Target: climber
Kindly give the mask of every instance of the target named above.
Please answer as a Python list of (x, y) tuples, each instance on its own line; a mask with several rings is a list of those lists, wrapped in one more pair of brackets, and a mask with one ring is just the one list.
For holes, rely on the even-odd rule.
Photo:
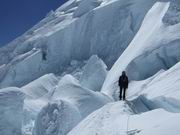
[(41, 48), (42, 54), (42, 60), (45, 60), (46, 62), (47, 58), (47, 48), (48, 47), (44, 46)]
[(47, 57), (47, 55), (46, 51), (42, 51), (42, 60), (47, 60), (46, 55)]
[(125, 71), (123, 71), (121, 76), (119, 78), (119, 85), (120, 89), (120, 93), (119, 97), (121, 101), (122, 97), (122, 91), (123, 93), (123, 100), (126, 100), (126, 90), (128, 87), (128, 82), (129, 84), (128, 78)]

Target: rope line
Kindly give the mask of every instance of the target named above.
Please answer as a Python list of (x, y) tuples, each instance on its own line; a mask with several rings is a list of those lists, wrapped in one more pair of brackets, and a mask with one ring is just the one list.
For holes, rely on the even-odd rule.
[(130, 118), (131, 115), (128, 115), (127, 124), (127, 133), (126, 131), (127, 135), (128, 135), (129, 126), (129, 122)]

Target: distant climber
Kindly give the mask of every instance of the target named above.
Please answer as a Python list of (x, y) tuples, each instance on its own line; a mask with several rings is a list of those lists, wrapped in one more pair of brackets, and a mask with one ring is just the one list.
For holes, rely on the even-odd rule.
[(43, 46), (41, 50), (42, 52), (42, 60), (47, 60), (47, 50), (46, 46), (44, 48)]
[(121, 76), (119, 78), (119, 85), (120, 89), (120, 93), (119, 97), (121, 101), (122, 99), (122, 92), (123, 94), (123, 100), (126, 100), (126, 90), (128, 87), (128, 82), (129, 84), (128, 78), (125, 71), (123, 71)]
[(42, 60), (47, 60), (47, 53), (44, 51), (42, 51)]

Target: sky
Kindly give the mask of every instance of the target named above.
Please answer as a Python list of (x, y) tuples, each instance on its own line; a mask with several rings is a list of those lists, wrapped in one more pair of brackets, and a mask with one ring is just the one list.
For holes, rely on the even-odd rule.
[(17, 37), (21, 35), (37, 23), (46, 16), (46, 15), (49, 11), (57, 9), (59, 6), (69, 0), (0, 0), (0, 46), (2, 46), (8, 43)]

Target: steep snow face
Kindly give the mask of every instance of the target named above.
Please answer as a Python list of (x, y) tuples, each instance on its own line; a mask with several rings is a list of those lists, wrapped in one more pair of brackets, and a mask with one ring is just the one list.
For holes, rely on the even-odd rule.
[[(96, 54), (103, 59), (109, 68), (125, 49), (133, 38), (139, 28), (144, 16), (155, 0), (149, 0), (148, 2), (145, 0), (102, 0), (85, 0), (81, 1), (77, 0), (71, 0), (54, 12), (50, 12), (45, 19), (40, 22), (30, 30), (23, 35), (0, 50), (0, 63), (5, 64), (0, 70), (3, 74), (0, 75), (1, 87), (16, 86), (22, 86), (39, 77), (47, 73), (60, 73), (64, 71), (65, 66), (73, 60), (83, 60), (89, 58), (92, 54)], [(35, 48), (32, 54), (14, 63), (10, 62), (15, 60), (19, 57), (31, 51)], [(42, 59), (43, 51), (44, 49), (48, 57), (46, 61)]]
[(172, 10), (168, 11), (170, 3), (163, 3), (157, 2), (148, 13), (145, 18), (139, 31), (131, 43), (125, 51), (111, 69), (103, 86), (102, 91), (110, 95), (112, 95), (113, 90), (113, 87), (121, 74), (122, 70), (126, 70), (131, 81), (132, 80), (139, 80), (147, 78), (159, 71), (161, 69), (167, 69), (174, 65), (175, 64), (180, 60), (180, 51), (179, 47), (180, 35), (178, 29), (180, 29), (180, 24), (178, 24), (170, 26), (165, 25), (162, 21), (162, 20), (166, 13), (171, 11)]
[(31, 98), (35, 99), (39, 98), (43, 96), (53, 89), (58, 83), (58, 80), (54, 74), (49, 74), (45, 75), (36, 80), (35, 80), (32, 82), (26, 85), (21, 88), (24, 93)]
[(88, 61), (84, 68), (82, 75), (80, 79), (80, 84), (84, 87), (88, 88), (88, 89), (96, 91), (100, 91), (106, 77), (107, 73), (107, 67), (103, 61), (95, 55), (93, 55)]
[(58, 101), (50, 103), (42, 109), (40, 113), (39, 113), (35, 123), (34, 132), (33, 130), (33, 135), (65, 135), (81, 120), (81, 116), (77, 108), (70, 104), (70, 103), (61, 100), (59, 101)]
[(24, 95), (21, 91), (20, 93), (20, 89), (16, 88), (7, 88), (5, 89), (1, 89), (0, 92), (0, 127), (0, 134), (3, 135), (21, 135), (21, 131), (23, 116), (23, 107)]
[(107, 96), (102, 94), (98, 92), (94, 92), (91, 90), (81, 87), (81, 86), (75, 78), (70, 75), (67, 75), (61, 79), (57, 87), (54, 91), (50, 93), (52, 96), (51, 100), (56, 100), (61, 99), (67, 101), (76, 106), (79, 110), (82, 116), (83, 119), (85, 117), (95, 110), (98, 109), (107, 103), (111, 101)]

